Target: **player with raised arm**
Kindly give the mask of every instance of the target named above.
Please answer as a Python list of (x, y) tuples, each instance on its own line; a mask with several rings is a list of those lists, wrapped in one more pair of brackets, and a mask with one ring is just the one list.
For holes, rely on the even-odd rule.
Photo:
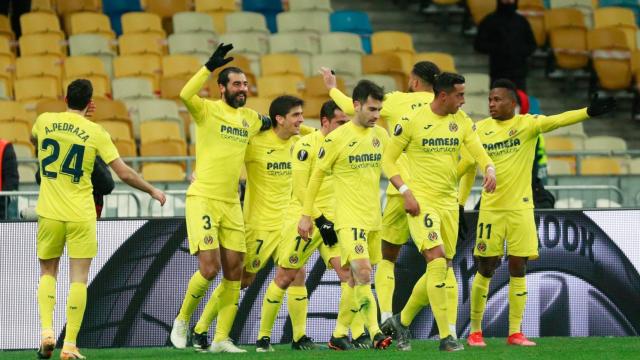
[[(238, 183), (247, 145), (251, 137), (260, 131), (271, 129), (271, 120), (244, 106), (247, 98), (248, 83), (245, 75), (240, 68), (228, 67), (220, 72), (217, 81), (223, 99), (214, 101), (201, 98), (197, 94), (212, 72), (233, 60), (225, 56), (233, 47), (229, 44), (220, 44), (205, 65), (189, 80), (180, 93), (180, 97), (190, 113), (196, 125), (196, 178), (187, 190), (186, 205), (186, 220), (190, 253), (198, 257), (198, 269), (191, 278), (179, 313), (174, 322), (170, 338), (175, 348), (185, 348), (187, 344), (188, 327), (191, 316), (222, 266), (223, 279), (208, 301), (199, 320), (191, 333), (192, 343), (196, 350), (216, 352), (246, 352), (234, 345), (228, 337), (237, 312), (246, 247), (243, 217), (238, 194)], [(217, 315), (217, 324), (214, 338), (210, 348), (208, 341), (208, 328)]]
[(368, 80), (361, 80), (353, 90), (353, 105), (357, 113), (351, 121), (330, 133), (325, 139), (318, 152), (318, 163), (311, 177), (306, 191), (302, 214), (298, 227), (298, 233), (304, 239), (310, 239), (312, 234), (314, 210), (314, 203), (326, 175), (331, 174), (335, 201), (335, 226), (341, 253), (341, 266), (348, 265), (351, 272), (350, 286), (352, 286), (357, 308), (365, 317), (365, 325), (372, 336), (374, 348), (383, 349), (390, 345), (392, 339), (380, 332), (377, 316), (377, 305), (371, 289), (370, 278), (373, 264), (380, 260), (380, 232), (381, 214), (379, 196), (382, 154), (388, 139), (387, 131), (376, 125), (382, 107), (383, 89)]
[[(440, 350), (447, 351), (463, 350), (462, 346), (451, 334), (448, 318), (445, 283), (447, 279), (447, 268), (455, 254), (458, 229), (457, 178), (456, 167), (461, 147), (465, 146), (480, 163), (485, 172), (484, 187), (491, 192), (495, 186), (495, 170), (491, 161), (482, 147), (473, 127), (472, 121), (460, 108), (464, 103), (464, 77), (451, 73), (441, 73), (434, 84), (435, 100), (412, 114), (410, 118), (403, 118), (393, 129), (393, 138), (383, 160), (384, 170), (391, 182), (403, 196), (411, 235), (417, 247), (427, 262), (426, 274), (415, 285), (410, 298), (401, 313), (389, 318), (382, 326), (385, 333), (396, 332), (399, 350), (410, 350), (408, 327), (422, 307), (430, 302), (440, 335)], [(396, 164), (397, 159), (404, 151), (407, 155), (411, 177), (411, 189), (404, 181)]]
[(41, 175), (40, 189), (36, 210), (38, 215), (37, 254), (40, 266), (40, 279), (37, 293), (42, 333), (41, 345), (37, 352), (38, 359), (47, 359), (51, 357), (56, 341), (53, 326), (53, 316), (56, 300), (56, 285), (60, 258), (66, 244), (69, 257), (69, 268), (70, 285), (67, 301), (67, 322), (64, 344), (60, 355), (60, 359), (85, 359), (76, 346), (76, 339), (82, 323), (87, 300), (87, 284), (90, 265), (97, 252), (96, 225), (96, 210), (93, 198), (91, 176), (97, 155), (101, 157), (125, 183), (149, 194), (163, 206), (166, 200), (165, 194), (145, 181), (132, 169), (122, 161), (114, 144), (105, 129), (87, 119), (87, 113), (93, 105), (92, 98), (93, 89), (90, 80), (78, 79), (68, 85), (66, 99), (67, 111), (59, 113), (44, 113), (38, 116), (32, 129), (32, 135), (37, 143), (39, 168)]
[[(525, 337), (521, 329), (521, 325), (527, 297), (527, 291), (525, 275), (527, 260), (538, 258), (538, 244), (531, 185), (532, 168), (537, 140), (540, 133), (544, 133), (610, 112), (615, 106), (614, 99), (604, 100), (594, 99), (588, 107), (552, 116), (516, 114), (517, 96), (515, 85), (510, 80), (500, 79), (493, 82), (489, 97), (489, 108), (491, 117), (477, 122), (477, 132), (484, 147), (497, 167), (496, 177), (498, 184), (494, 192), (483, 191), (477, 228), (474, 254), (478, 262), (478, 269), (471, 286), (471, 330), (467, 341), (470, 346), (485, 347), (481, 324), (485, 308), (491, 279), (504, 253), (504, 246), (506, 241), (510, 279), (509, 284), (509, 336), (506, 343), (513, 345), (530, 346), (537, 345)], [(464, 204), (471, 190), (475, 176), (476, 162), (464, 151), (457, 173), (464, 175), (460, 185), (460, 204)]]
[[(375, 273), (375, 287), (381, 313), (381, 321), (383, 322), (393, 315), (392, 301), (395, 288), (395, 276), (394, 272), (395, 264), (401, 248), (409, 239), (409, 230), (402, 197), (390, 182), (386, 192), (386, 205), (384, 209), (382, 221), (382, 239), (381, 243), (382, 259), (377, 265)], [(408, 93), (396, 91), (385, 94), (382, 111), (380, 117), (389, 129), (393, 129), (403, 116), (430, 103), (433, 99), (433, 84), (440, 70), (434, 63), (427, 61), (422, 61), (414, 64), (413, 68), (409, 76)], [(352, 100), (338, 89), (336, 79), (329, 69), (323, 69), (325, 84), (330, 91), (330, 95), (345, 111), (349, 116), (354, 113)], [(410, 182), (406, 155), (402, 154), (397, 163), (404, 181)], [(454, 291), (446, 292), (456, 305), (458, 299), (457, 286)]]

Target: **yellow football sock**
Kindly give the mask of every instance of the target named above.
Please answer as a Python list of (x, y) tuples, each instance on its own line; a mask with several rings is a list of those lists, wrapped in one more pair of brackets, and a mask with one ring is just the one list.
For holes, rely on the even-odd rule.
[(483, 276), (478, 271), (473, 279), (470, 297), (470, 306), (471, 332), (482, 331), (482, 321), (486, 305), (489, 286), (491, 279)]
[(447, 317), (447, 299), (445, 286), (446, 280), (447, 264), (445, 258), (437, 258), (428, 263), (426, 275), (427, 275), (427, 291), (431, 306), (439, 331), (440, 339), (443, 339), (450, 335), (449, 324)]
[[(366, 314), (362, 312), (355, 312), (350, 326), (352, 338), (356, 339), (365, 333), (365, 320)], [(353, 310), (358, 308), (356, 303), (353, 303)]]
[(220, 295), (220, 302), (215, 333), (213, 341), (216, 342), (227, 340), (238, 310), (238, 302), (240, 295), (241, 281), (232, 281), (223, 279), (222, 283), (224, 286), (223, 290)]
[(203, 277), (199, 270), (194, 273), (189, 282), (187, 290), (179, 313), (178, 318), (187, 322), (188, 323), (193, 313), (208, 289), (210, 281)]
[(260, 327), (258, 335), (258, 339), (259, 339), (265, 336), (270, 337), (274, 323), (281, 306), (282, 300), (284, 298), (285, 290), (278, 287), (273, 280), (268, 287), (263, 299), (261, 314)]
[(53, 329), (53, 315), (56, 302), (56, 278), (50, 275), (41, 276), (37, 292), (37, 296), (41, 322), (41, 329), (44, 330)]
[(521, 332), (521, 325), (525, 307), (527, 298), (527, 289), (525, 277), (510, 277), (509, 290), (509, 335), (516, 333)]
[(67, 320), (66, 333), (64, 341), (67, 343), (71, 343), (75, 344), (77, 336), (80, 330), (86, 305), (87, 297), (87, 288), (86, 284), (78, 282), (73, 282), (70, 286), (67, 302)]
[(293, 335), (293, 340), (297, 341), (306, 334), (306, 324), (308, 300), (308, 294), (306, 286), (290, 286), (287, 290), (287, 304), (289, 315), (291, 319)]
[(347, 282), (341, 282), (341, 294), (338, 313), (335, 328), (332, 335), (337, 338), (347, 336), (348, 330), (357, 311), (353, 309), (355, 304), (354, 299), (353, 288), (350, 287)]
[(365, 324), (371, 337), (380, 332), (378, 322), (377, 305), (371, 289), (371, 284), (367, 284), (363, 285), (354, 285), (354, 293), (359, 312), (363, 315)]
[(405, 306), (402, 310), (400, 316), (401, 323), (405, 326), (409, 326), (412, 322), (416, 316), (423, 308), (429, 304), (429, 298), (427, 290), (427, 277), (426, 272), (419, 279), (416, 283), (408, 300)]
[(458, 285), (453, 267), (449, 267), (447, 270), (446, 283), (447, 309), (447, 316), (449, 323), (450, 332), (453, 337), (457, 339), (457, 331), (456, 327), (458, 311)]
[(376, 293), (381, 313), (385, 313), (392, 314), (393, 310), (392, 306), (395, 284), (394, 269), (395, 265), (393, 262), (383, 259), (377, 264), (377, 268), (375, 274), (375, 285)]
[(225, 280), (223, 280), (216, 288), (209, 299), (194, 329), (195, 333), (202, 334), (207, 332), (214, 318), (218, 315), (220, 303), (221, 301), (220, 296), (224, 290), (224, 286)]

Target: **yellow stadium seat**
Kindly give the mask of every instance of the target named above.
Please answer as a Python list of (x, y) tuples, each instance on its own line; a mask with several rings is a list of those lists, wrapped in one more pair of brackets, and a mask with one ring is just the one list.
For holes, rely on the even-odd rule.
[(34, 55), (53, 55), (62, 56), (66, 55), (66, 51), (64, 48), (64, 39), (62, 34), (54, 33), (42, 33), (40, 34), (36, 34), (22, 35), (19, 40), (19, 43), (21, 56)]
[(181, 139), (165, 139), (149, 142), (142, 142), (140, 146), (140, 156), (187, 156), (187, 145), (185, 141)]
[(184, 140), (184, 138), (180, 136), (181, 130), (178, 123), (173, 121), (155, 120), (148, 120), (150, 121), (145, 121), (140, 124), (140, 137), (141, 143), (149, 143), (164, 140)]
[(120, 78), (117, 78), (112, 81), (113, 93), (113, 98), (120, 100), (149, 99), (154, 98), (154, 93), (152, 81), (148, 78), (144, 77), (124, 77)]
[(15, 56), (11, 47), (12, 46), (10, 40), (6, 38), (0, 36), (0, 55), (9, 57), (14, 58)]
[(109, 39), (115, 39), (115, 34), (111, 27), (110, 21), (108, 16), (104, 14), (92, 12), (78, 12), (70, 15), (69, 19), (70, 23), (70, 35), (85, 34), (98, 34), (106, 37)]
[(546, 36), (544, 16), (545, 12), (544, 2), (541, 0), (521, 0), (518, 4), (518, 12), (526, 18), (529, 23), (538, 47), (543, 47), (546, 42)]
[(24, 79), (17, 79), (14, 84), (15, 97), (17, 101), (26, 102), (36, 102), (42, 99), (58, 99), (61, 95), (61, 90), (58, 81), (52, 78), (26, 78)]
[[(324, 97), (328, 96), (329, 92), (326, 87), (322, 75), (316, 75), (314, 76), (305, 78), (305, 82), (304, 90), (305, 96), (314, 97)], [(344, 80), (337, 76), (337, 88), (344, 92), (345, 88)]]
[(281, 95), (288, 95), (301, 96), (302, 81), (300, 77), (295, 75), (271, 75), (269, 76), (263, 76), (258, 78), (257, 81), (258, 93), (260, 97), (273, 99)]
[(566, 160), (554, 158), (550, 158), (547, 163), (548, 175), (575, 175), (575, 161), (571, 162)]
[(162, 22), (161, 17), (157, 14), (146, 12), (130, 12), (122, 15), (121, 19), (122, 23), (122, 29), (124, 34), (139, 33), (153, 33), (165, 38), (166, 36), (165, 32), (162, 26)]
[(150, 54), (162, 56), (166, 53), (166, 40), (163, 35), (156, 33), (130, 33), (121, 35), (118, 40), (120, 52), (120, 55), (125, 55)]
[(0, 14), (0, 36), (1, 36), (9, 40), (13, 40), (15, 39), (15, 35), (13, 32), (9, 18), (5, 15)]
[(36, 181), (35, 175), (36, 171), (36, 167), (35, 164), (27, 164), (29, 163), (24, 164), (20, 163), (22, 164), (18, 164), (19, 182), (20, 184), (25, 183), (35, 183)]
[(638, 28), (637, 28), (635, 16), (633, 10), (627, 8), (615, 7), (602, 7), (595, 10), (593, 14), (594, 20), (594, 29), (609, 28), (615, 28), (621, 30), (625, 34), (628, 46), (630, 50), (636, 50), (636, 36)]
[(54, 0), (57, 6), (57, 10), (59, 14), (64, 15), (79, 12), (101, 12), (101, 0)]
[(29, 34), (50, 33), (54, 33), (62, 35), (62, 31), (60, 25), (58, 17), (54, 13), (44, 12), (30, 12), (22, 15), (21, 14), (20, 21), (21, 30), (23, 35)]
[(44, 100), (38, 102), (36, 106), (36, 113), (39, 115), (46, 112), (64, 112), (68, 109), (65, 101), (61, 100)]
[(477, 25), (488, 15), (496, 10), (497, 4), (495, 1), (479, 0), (467, 0), (467, 5), (472, 18), (475, 25)]
[(413, 60), (414, 63), (422, 61), (428, 61), (432, 62), (437, 65), (442, 72), (456, 72), (455, 60), (452, 55), (447, 53), (437, 52), (422, 52), (414, 55)]
[(396, 81), (393, 77), (387, 75), (377, 74), (363, 74), (361, 79), (365, 79), (373, 82), (382, 87), (385, 93), (399, 90), (397, 86)]
[(137, 153), (136, 146), (134, 140), (130, 139), (126, 139), (112, 138), (112, 140), (117, 149), (120, 156), (123, 157), (136, 157)]
[(219, 11), (233, 12), (238, 10), (237, 4), (236, 0), (195, 0), (195, 10), (199, 12), (221, 12)]
[(63, 89), (65, 92), (70, 83), (78, 78), (83, 78), (90, 81), (92, 85), (93, 91), (93, 98), (95, 99), (99, 98), (106, 99), (111, 97), (111, 84), (109, 80), (103, 77), (95, 75), (86, 75), (86, 76), (67, 78), (64, 79), (62, 83)]
[(28, 142), (31, 137), (31, 128), (26, 123), (19, 121), (21, 122), (2, 121), (0, 124), (0, 134), (2, 134), (2, 138), (7, 139), (11, 141), (15, 139), (26, 141)]
[(337, 75), (352, 79), (358, 78), (362, 73), (362, 55), (355, 53), (344, 53), (342, 54), (323, 54), (313, 55), (311, 59), (311, 75), (317, 72), (320, 67), (326, 67), (334, 70)]
[(597, 75), (600, 87), (606, 90), (626, 90), (631, 84), (632, 73), (631, 64), (631, 55), (624, 32), (615, 28), (602, 28), (590, 31), (587, 36), (587, 43), (589, 48), (592, 52), (592, 59), (593, 67)]
[(617, 175), (624, 174), (625, 170), (618, 159), (611, 158), (605, 157), (589, 157), (582, 160), (580, 166), (580, 174), (585, 175)]
[(190, 77), (171, 77), (167, 78), (163, 77), (161, 80), (160, 91), (161, 98), (173, 100), (179, 102), (180, 105), (182, 105), (179, 95), (182, 89)]
[(31, 0), (31, 12), (45, 12), (54, 13), (56, 12), (55, 3), (51, 0)]
[(302, 78), (304, 75), (300, 60), (295, 54), (268, 54), (261, 57), (261, 67), (263, 76), (272, 75), (297, 75)]
[(362, 57), (362, 68), (363, 74), (378, 74), (387, 75), (393, 77), (396, 82), (397, 88), (402, 92), (406, 87), (408, 82), (406, 73), (404, 71), (402, 60), (396, 55), (388, 53), (376, 54), (366, 55)]
[(99, 99), (94, 99), (95, 106), (96, 108), (93, 117), (94, 121), (101, 120), (115, 120), (126, 121), (131, 122), (130, 117), (126, 105), (122, 102), (117, 100)]
[(162, 68), (160, 57), (156, 55), (125, 55), (114, 58), (114, 75), (116, 78), (127, 77), (141, 77), (152, 81), (154, 91), (159, 91), (159, 82)]
[[(577, 144), (575, 140), (569, 137), (555, 136), (545, 136), (545, 148), (548, 152), (552, 152), (556, 151), (561, 152), (572, 152), (578, 150), (582, 150), (582, 146)], [(561, 161), (568, 163), (572, 172), (575, 173), (576, 169), (576, 157), (571, 155), (567, 156), (560, 156), (549, 154), (549, 159)]]
[(185, 180), (185, 175), (184, 170), (179, 164), (171, 163), (145, 163), (142, 167), (142, 175), (145, 180), (152, 182), (176, 182)]
[[(105, 69), (104, 64), (101, 59), (95, 56), (72, 56), (65, 59), (64, 66), (66, 80), (65, 83), (68, 83), (73, 80), (79, 78), (85, 78), (91, 81), (94, 87), (94, 95), (98, 94), (107, 95), (111, 95), (111, 83), (108, 75)], [(102, 89), (99, 91), (95, 91), (98, 89)]]
[(33, 144), (29, 142), (25, 142), (19, 141), (21, 142), (17, 142), (13, 143), (14, 150), (18, 159), (25, 159), (34, 158), (35, 156), (35, 149)]
[(626, 141), (622, 138), (614, 136), (593, 136), (587, 138), (584, 143), (585, 150), (590, 151), (627, 151), (627, 145)]
[(58, 82), (58, 86), (61, 86), (62, 75), (63, 71), (62, 60), (58, 56), (52, 55), (43, 55), (39, 56), (23, 56), (16, 59), (16, 78), (19, 79), (34, 77), (49, 77), (54, 79)]
[(164, 78), (193, 76), (203, 65), (196, 56), (181, 54), (173, 54), (162, 57), (162, 73)]
[(133, 140), (133, 135), (130, 126), (126, 123), (121, 121), (109, 120), (103, 120), (101, 121), (95, 121), (100, 125), (105, 128), (112, 138), (123, 139), (128, 139)]
[(304, 102), (303, 113), (305, 118), (320, 118), (320, 114), (322, 106), (326, 101), (330, 100), (328, 95), (325, 97), (304, 97)]
[(545, 14), (545, 26), (548, 33), (550, 46), (554, 52), (556, 64), (559, 68), (571, 70), (584, 68), (588, 64), (589, 58), (589, 54), (587, 51), (587, 30), (582, 13), (578, 10), (573, 8), (558, 8), (548, 10)]
[(31, 118), (27, 112), (24, 107), (20, 102), (12, 101), (0, 101), (0, 121), (8, 121), (23, 122), (28, 126), (32, 126)]
[(168, 18), (172, 17), (175, 13), (181, 12), (190, 11), (190, 0), (145, 0), (146, 4), (146, 8), (145, 11), (157, 14), (163, 18)]
[(415, 53), (412, 36), (408, 33), (395, 31), (381, 31), (377, 32), (374, 32), (371, 37), (372, 53), (375, 54), (390, 52), (396, 53), (401, 52)]
[(247, 100), (245, 107), (252, 109), (261, 114), (265, 114), (268, 115), (270, 106), (272, 100), (267, 98), (258, 97), (250, 96)]

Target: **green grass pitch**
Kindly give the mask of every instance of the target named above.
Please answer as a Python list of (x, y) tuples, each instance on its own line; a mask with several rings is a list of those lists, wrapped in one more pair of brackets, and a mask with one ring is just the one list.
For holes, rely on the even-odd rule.
[[(370, 360), (383, 359), (422, 360), (429, 358), (470, 359), (474, 360), (491, 359), (520, 360), (561, 359), (565, 360), (584, 359), (600, 360), (605, 358), (618, 359), (640, 359), (640, 337), (600, 337), (572, 338), (564, 337), (562, 338), (542, 338), (534, 339), (539, 346), (527, 348), (507, 346), (502, 338), (485, 339), (488, 348), (482, 349), (466, 347), (464, 351), (453, 353), (439, 353), (437, 341), (412, 341), (413, 352), (398, 352), (393, 345), (385, 351), (357, 351), (339, 352), (327, 350), (323, 351), (295, 352), (291, 350), (289, 345), (275, 345), (276, 352), (267, 354), (256, 354), (253, 346), (242, 346), (249, 351), (245, 354), (203, 354), (188, 350), (178, 350), (170, 348), (130, 348), (108, 349), (80, 349), (88, 359), (169, 359), (173, 360), (190, 359), (203, 359), (215, 356), (222, 356), (227, 359), (241, 359), (290, 360), (318, 359), (322, 357), (326, 359)], [(35, 350), (27, 351), (0, 351), (0, 360), (18, 359), (35, 359)], [(52, 359), (59, 359), (59, 350), (55, 350)]]

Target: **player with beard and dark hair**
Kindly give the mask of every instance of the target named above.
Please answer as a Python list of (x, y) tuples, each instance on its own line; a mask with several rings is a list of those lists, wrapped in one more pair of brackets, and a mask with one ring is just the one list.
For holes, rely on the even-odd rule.
[[(222, 265), (223, 280), (213, 293), (191, 335), (194, 348), (199, 351), (224, 352), (246, 352), (230, 342), (229, 335), (237, 310), (246, 247), (243, 217), (238, 194), (238, 184), (246, 148), (250, 138), (260, 131), (271, 128), (271, 119), (243, 106), (247, 100), (248, 83), (245, 75), (240, 68), (230, 67), (219, 73), (218, 84), (223, 99), (214, 101), (199, 97), (198, 92), (206, 82), (211, 72), (229, 63), (234, 58), (225, 56), (234, 46), (220, 44), (208, 61), (187, 83), (180, 93), (180, 97), (189, 111), (197, 127), (196, 146), (196, 168), (197, 176), (188, 189), (186, 200), (186, 220), (190, 252), (198, 257), (199, 268), (191, 278), (179, 313), (174, 322), (170, 339), (175, 348), (186, 348), (189, 319)], [(216, 332), (210, 348), (207, 335), (210, 324), (217, 315)]]

